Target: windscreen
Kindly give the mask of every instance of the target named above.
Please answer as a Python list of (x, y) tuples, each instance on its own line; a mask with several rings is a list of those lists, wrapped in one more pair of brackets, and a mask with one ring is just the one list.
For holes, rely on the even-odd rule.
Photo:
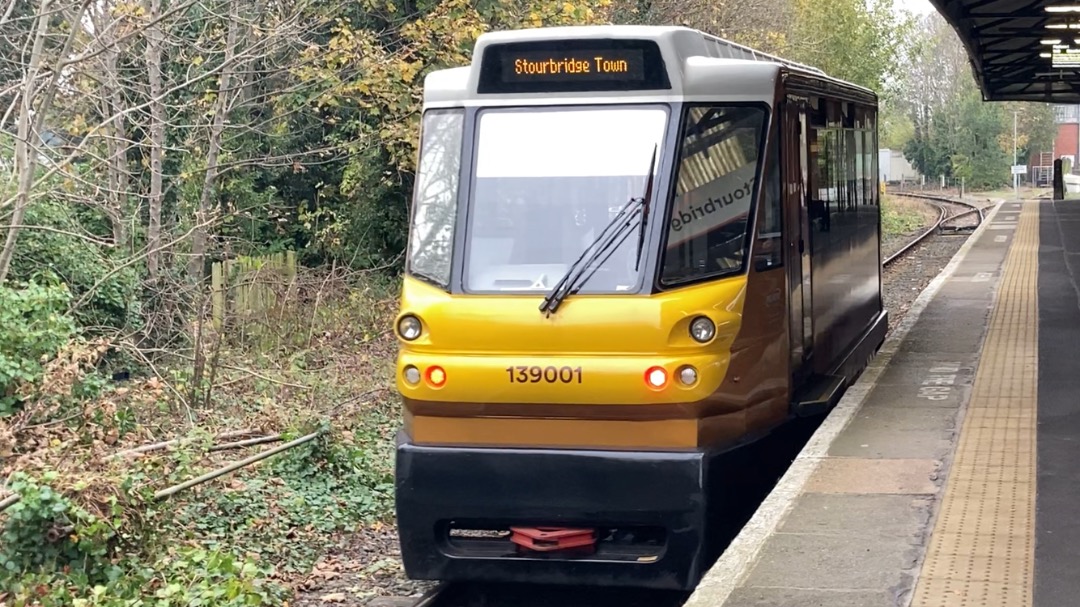
[[(653, 152), (663, 139), (669, 111), (663, 106), (585, 107), (581, 108), (490, 109), (480, 113), (477, 134), (475, 178), (471, 199), (464, 287), (470, 291), (549, 291), (569, 267), (598, 236), (630, 198), (643, 196)], [(640, 280), (637, 266), (637, 234), (635, 230), (602, 264), (580, 292), (619, 292), (634, 289)]]

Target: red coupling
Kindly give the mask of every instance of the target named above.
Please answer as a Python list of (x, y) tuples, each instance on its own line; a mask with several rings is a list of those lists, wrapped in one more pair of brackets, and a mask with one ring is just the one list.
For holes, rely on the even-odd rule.
[(511, 541), (521, 547), (538, 552), (547, 552), (595, 546), (596, 541), (596, 533), (594, 529), (543, 527), (536, 528), (520, 527), (511, 527)]

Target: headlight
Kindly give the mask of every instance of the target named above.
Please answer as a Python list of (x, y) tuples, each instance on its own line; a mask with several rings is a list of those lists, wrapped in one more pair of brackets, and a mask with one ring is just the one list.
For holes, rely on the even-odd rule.
[(692, 338), (700, 343), (705, 343), (709, 341), (715, 336), (716, 330), (715, 324), (707, 317), (702, 316), (696, 318), (691, 322), (689, 331)]
[(682, 384), (688, 386), (692, 385), (697, 382), (698, 376), (696, 369), (692, 366), (687, 365), (679, 369), (678, 374), (679, 379)]
[(422, 331), (422, 325), (419, 319), (412, 315), (408, 315), (402, 317), (398, 322), (397, 327), (398, 333), (403, 340), (410, 341), (414, 340), (420, 336)]

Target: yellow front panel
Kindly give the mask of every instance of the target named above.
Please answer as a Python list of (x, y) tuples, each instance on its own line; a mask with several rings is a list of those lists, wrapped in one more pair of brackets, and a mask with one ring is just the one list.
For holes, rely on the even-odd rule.
[[(416, 354), (403, 352), (399, 358), (399, 365), (413, 365), (424, 371), (435, 364), (443, 368), (447, 378), (443, 387), (435, 388), (425, 384), (409, 385), (398, 375), (398, 390), (407, 398), (426, 401), (520, 403), (577, 403), (597, 406), (629, 404), (647, 406), (663, 403), (696, 402), (715, 392), (725, 376), (728, 360), (727, 354), (706, 354), (690, 357), (570, 355), (529, 356), (517, 354), (465, 355)], [(699, 372), (697, 383), (688, 387), (670, 379), (665, 389), (652, 389), (645, 381), (645, 371), (654, 366), (663, 366), (671, 377), (683, 364), (692, 364)], [(540, 381), (532, 381), (539, 374)]]
[[(641, 405), (694, 402), (708, 397), (718, 389), (726, 374), (731, 345), (740, 327), (746, 277), (734, 278), (655, 296), (570, 296), (558, 312), (547, 318), (537, 308), (543, 296), (455, 296), (410, 278), (405, 279), (401, 312), (417, 315), (425, 325), (423, 335), (413, 342), (403, 342), (398, 360), (397, 388), (410, 400), (451, 402), (564, 403), (599, 405)], [(694, 365), (699, 374), (695, 385), (683, 386), (673, 379), (664, 390), (654, 390), (645, 383), (645, 373), (651, 366), (663, 366), (671, 376), (684, 364)], [(411, 364), (423, 371), (436, 364), (446, 371), (447, 382), (441, 387), (404, 382), (402, 369)], [(717, 337), (703, 346), (689, 336), (689, 323), (698, 316), (708, 316), (717, 326)]]

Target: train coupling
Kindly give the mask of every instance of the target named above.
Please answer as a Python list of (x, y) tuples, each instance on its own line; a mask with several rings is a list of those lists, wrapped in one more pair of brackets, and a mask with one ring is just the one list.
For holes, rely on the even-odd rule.
[(581, 528), (531, 527), (510, 527), (511, 534), (510, 541), (517, 545), (521, 551), (527, 552), (531, 551), (548, 553), (559, 551), (568, 551), (590, 553), (595, 551), (597, 538), (596, 529)]

